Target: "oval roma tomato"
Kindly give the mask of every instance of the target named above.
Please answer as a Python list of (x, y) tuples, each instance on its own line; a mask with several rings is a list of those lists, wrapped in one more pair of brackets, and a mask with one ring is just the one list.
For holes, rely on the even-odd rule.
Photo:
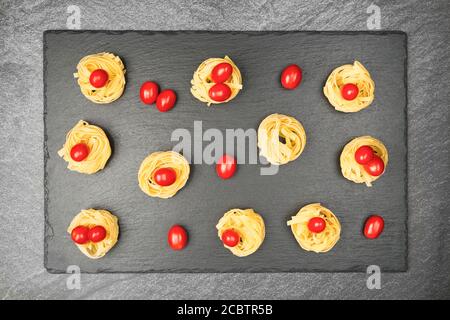
[(219, 159), (217, 164), (216, 167), (216, 172), (219, 177), (223, 179), (227, 179), (231, 178), (234, 174), (236, 170), (237, 164), (236, 159), (232, 156), (225, 154)]
[(84, 226), (78, 226), (74, 228), (71, 233), (71, 237), (74, 242), (78, 244), (84, 244), (88, 242), (89, 240), (89, 228)]
[(346, 100), (353, 100), (357, 97), (359, 93), (359, 89), (358, 88), (355, 84), (350, 83), (344, 85), (341, 90), (342, 97)]
[(140, 89), (140, 95), (141, 101), (145, 104), (153, 104), (156, 100), (158, 96), (159, 90), (158, 84), (154, 82), (150, 81), (148, 81), (143, 83)]
[(369, 161), (373, 159), (374, 154), (373, 149), (369, 146), (362, 146), (358, 148), (355, 153), (355, 161), (359, 164), (363, 165), (368, 163)]
[(156, 102), (157, 109), (161, 112), (166, 112), (172, 109), (176, 103), (177, 97), (174, 91), (170, 89), (168, 89), (161, 91), (161, 92), (158, 96)]
[(186, 247), (188, 239), (188, 236), (186, 231), (182, 226), (178, 225), (174, 225), (169, 229), (168, 236), (168, 243), (170, 247), (174, 250), (180, 250)]
[(156, 170), (154, 174), (154, 179), (157, 184), (161, 186), (169, 186), (173, 184), (176, 180), (176, 173), (174, 169), (170, 168), (161, 168), (157, 170)]
[(217, 64), (213, 69), (211, 73), (211, 78), (213, 82), (218, 83), (222, 83), (228, 80), (230, 77), (233, 71), (233, 69), (232, 65), (226, 62), (222, 62), (222, 63)]
[(224, 244), (229, 247), (234, 247), (240, 242), (240, 238), (239, 234), (235, 231), (231, 229), (227, 229), (229, 230), (225, 230), (222, 234), (221, 239)]
[(384, 171), (384, 167), (385, 167), (383, 160), (379, 157), (380, 156), (374, 155), (372, 159), (366, 164), (364, 165), (364, 169), (372, 176), (377, 176), (381, 175)]
[(300, 83), (302, 79), (302, 70), (299, 66), (295, 64), (292, 64), (288, 66), (282, 71), (280, 80), (283, 87), (290, 90), (295, 89)]
[(96, 69), (90, 74), (89, 81), (92, 86), (96, 88), (100, 88), (105, 86), (107, 82), (109, 77), (107, 72), (105, 70), (101, 69)]
[(231, 95), (231, 90), (229, 86), (225, 84), (221, 83), (217, 83), (210, 88), (208, 94), (211, 99), (218, 102), (222, 102), (227, 100)]
[(324, 219), (320, 217), (314, 217), (309, 220), (308, 225), (307, 225), (309, 230), (314, 233), (318, 233), (322, 232), (325, 228), (326, 227), (326, 223)]
[(77, 162), (81, 162), (82, 161), (87, 157), (89, 153), (89, 149), (87, 145), (83, 143), (80, 143), (73, 146), (70, 152), (70, 155), (73, 160)]
[(89, 240), (95, 243), (99, 242), (105, 239), (106, 235), (106, 229), (102, 226), (95, 226), (89, 230), (89, 235), (88, 233), (89, 239)]
[(379, 237), (382, 232), (384, 228), (384, 221), (382, 217), (377, 215), (371, 215), (366, 221), (364, 227), (364, 234), (366, 238), (370, 239), (374, 239)]

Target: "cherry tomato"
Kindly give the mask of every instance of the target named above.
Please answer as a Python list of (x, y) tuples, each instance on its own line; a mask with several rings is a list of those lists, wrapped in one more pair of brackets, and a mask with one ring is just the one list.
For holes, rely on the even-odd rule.
[(182, 226), (178, 225), (174, 225), (169, 229), (168, 234), (168, 243), (170, 247), (174, 250), (180, 250), (186, 247), (188, 239), (188, 236), (186, 231)]
[(89, 153), (89, 149), (87, 145), (83, 143), (80, 143), (73, 146), (70, 152), (71, 157), (74, 161), (79, 162), (83, 161), (88, 155)]
[(168, 186), (173, 184), (176, 180), (176, 173), (174, 169), (170, 168), (161, 168), (157, 170), (156, 170), (154, 174), (154, 179), (157, 184), (161, 186)]
[(320, 217), (314, 217), (309, 220), (308, 225), (307, 225), (309, 230), (314, 233), (318, 233), (322, 232), (325, 228), (326, 227), (326, 223), (324, 219)]
[(373, 149), (369, 146), (362, 146), (358, 148), (355, 153), (355, 161), (359, 164), (363, 165), (368, 163), (369, 161), (373, 159), (374, 154)]
[(382, 159), (379, 156), (375, 155), (374, 155), (372, 159), (366, 164), (365, 163), (364, 168), (370, 175), (374, 176), (378, 176), (381, 175), (384, 171), (384, 163)]
[(382, 232), (384, 228), (384, 221), (382, 217), (377, 215), (371, 215), (366, 221), (364, 227), (364, 234), (366, 238), (373, 239), (378, 238), (379, 236)]
[(96, 88), (100, 88), (105, 86), (107, 82), (109, 77), (107, 72), (105, 70), (101, 69), (95, 69), (90, 75), (89, 80), (91, 85)]
[(95, 243), (102, 241), (106, 236), (106, 229), (102, 226), (95, 226), (89, 230), (89, 234), (88, 235), (90, 240)]
[(215, 101), (220, 102), (226, 101), (231, 95), (231, 90), (229, 86), (225, 84), (221, 83), (217, 83), (210, 88), (208, 93), (210, 98)]
[(158, 86), (155, 82), (148, 81), (143, 83), (140, 89), (140, 95), (141, 101), (145, 104), (153, 104), (157, 99), (159, 91), (159, 87)]
[(239, 234), (235, 231), (231, 229), (227, 229), (229, 230), (225, 230), (222, 234), (221, 239), (224, 244), (229, 247), (234, 247), (240, 242), (240, 238)]
[(355, 84), (349, 83), (343, 86), (341, 90), (342, 97), (346, 100), (353, 100), (357, 97), (359, 93), (359, 89), (358, 88)]
[(166, 90), (161, 91), (157, 98), (156, 103), (157, 109), (161, 112), (166, 112), (172, 109), (176, 103), (177, 97), (174, 91), (170, 89), (166, 89)]
[(88, 242), (89, 240), (89, 228), (84, 226), (78, 226), (74, 228), (71, 233), (71, 237), (74, 242), (78, 244), (84, 244)]
[(299, 66), (295, 64), (292, 64), (288, 66), (282, 71), (280, 80), (283, 87), (290, 90), (295, 89), (300, 83), (302, 79), (302, 70)]
[(211, 73), (211, 78), (213, 82), (218, 83), (222, 83), (228, 80), (233, 72), (233, 68), (230, 64), (226, 62), (222, 62), (222, 63), (217, 64), (213, 69)]
[(236, 159), (232, 156), (225, 154), (219, 159), (217, 164), (216, 167), (216, 172), (219, 177), (223, 179), (227, 179), (231, 178), (234, 174), (237, 166)]

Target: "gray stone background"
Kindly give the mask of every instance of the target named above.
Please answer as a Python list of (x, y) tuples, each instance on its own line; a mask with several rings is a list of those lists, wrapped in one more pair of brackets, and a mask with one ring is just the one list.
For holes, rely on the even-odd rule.
[[(273, 299), (320, 298), (334, 299), (431, 298), (450, 299), (449, 166), (449, 82), (450, 51), (448, 46), (450, 25), (450, 4), (449, 0), (435, 1), (316, 1), (307, 3), (302, 1), (122, 1), (0, 1), (0, 131), (0, 297), (4, 299), (134, 299), (193, 299), (208, 298)], [(77, 5), (81, 10), (81, 29), (138, 30), (367, 30), (368, 8), (373, 3), (380, 8), (381, 30), (404, 30), (408, 35), (408, 129), (409, 150), (408, 161), (409, 223), (409, 270), (405, 273), (381, 274), (382, 286), (380, 290), (369, 290), (366, 286), (366, 273), (342, 273), (214, 274), (81, 274), (81, 290), (68, 290), (66, 286), (67, 275), (51, 275), (43, 268), (43, 235), (44, 227), (43, 198), (43, 113), (42, 34), (45, 29), (67, 29), (68, 5)]]

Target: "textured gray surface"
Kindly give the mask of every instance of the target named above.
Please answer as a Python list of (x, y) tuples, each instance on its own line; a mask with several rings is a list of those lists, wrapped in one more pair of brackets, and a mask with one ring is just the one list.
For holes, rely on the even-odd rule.
[[(0, 1), (0, 83), (1, 125), (0, 185), (1, 191), (0, 296), (7, 299), (20, 298), (369, 298), (450, 298), (449, 262), (449, 142), (449, 55), (448, 51), (449, 9), (448, 1), (420, 1), (377, 3), (381, 9), (381, 28), (402, 30), (408, 33), (408, 70), (409, 206), (409, 269), (406, 273), (382, 275), (382, 290), (367, 290), (365, 274), (136, 274), (82, 275), (82, 290), (66, 290), (66, 275), (50, 275), (43, 267), (43, 144), (42, 31), (49, 29), (66, 29), (67, 6), (77, 4), (70, 1), (49, 2)], [(252, 1), (238, 5), (228, 1), (186, 3), (181, 1), (134, 3), (123, 4), (109, 0), (107, 5), (98, 2), (78, 3), (82, 10), (81, 25), (83, 29), (114, 29), (169, 30), (192, 29), (225, 30), (366, 30), (367, 9), (372, 2), (360, 1), (345, 4), (329, 1), (311, 4), (294, 1), (279, 3), (267, 1)]]
[[(46, 267), (53, 272), (66, 272), (68, 265), (77, 265), (85, 272), (144, 272), (148, 271), (205, 272), (356, 271), (365, 271), (368, 265), (375, 264), (385, 271), (405, 271), (407, 254), (406, 157), (406, 90), (405, 86), (406, 36), (402, 33), (281, 33), (277, 32), (229, 33), (194, 32), (146, 33), (129, 32), (119, 33), (83, 31), (79, 33), (54, 31), (45, 34), (45, 78), (47, 169), (47, 246)], [(288, 114), (301, 121), (307, 133), (307, 144), (299, 160), (280, 167), (277, 174), (270, 176), (260, 174), (261, 165), (243, 163), (232, 180), (224, 181), (216, 176), (213, 166), (206, 164), (192, 166), (188, 184), (170, 200), (150, 198), (139, 190), (136, 174), (141, 161), (151, 152), (170, 149), (177, 143), (170, 141), (171, 134), (178, 128), (186, 128), (194, 136), (194, 122), (202, 120), (202, 129), (256, 129), (263, 118), (272, 113)], [(95, 105), (83, 97), (72, 74), (80, 57), (101, 51), (114, 52), (126, 61), (127, 92), (117, 101), (107, 106)], [(67, 163), (57, 156), (68, 131), (81, 119), (99, 125), (107, 131), (113, 142), (113, 153), (106, 168), (97, 174), (88, 176), (66, 170)], [(323, 83), (334, 68), (354, 60), (362, 61), (376, 83), (376, 101), (363, 112), (348, 115), (334, 110), (322, 93)], [(244, 90), (228, 104), (209, 108), (194, 98), (189, 91), (192, 73), (204, 58), (229, 55), (240, 68), (244, 81)], [(107, 208), (120, 217), (120, 242), (106, 257), (99, 260), (87, 259), (74, 245), (65, 229), (81, 208)], [(325, 254), (310, 253), (300, 249), (285, 222), (302, 207), (310, 202), (321, 202), (338, 216), (342, 226), (341, 238), (333, 250)], [(362, 135), (371, 135), (381, 140), (389, 150), (389, 161), (385, 174), (371, 188), (343, 179), (338, 166), (339, 155), (344, 145), (353, 138)], [(224, 248), (217, 236), (215, 225), (224, 212), (236, 207), (253, 208), (264, 217), (266, 236), (260, 249), (249, 257), (237, 258)], [(163, 114), (140, 103), (137, 93), (140, 85), (150, 77), (164, 87), (170, 87), (177, 91), (177, 104), (173, 111)], [(281, 89), (278, 73), (285, 65), (294, 62), (301, 64), (304, 76), (301, 87), (291, 92)], [(167, 230), (176, 222), (187, 227), (191, 236), (189, 246), (181, 252), (172, 252), (165, 243)], [(382, 214), (387, 224), (383, 236), (375, 241), (366, 241), (361, 232), (364, 220), (372, 213)], [(240, 146), (256, 155), (256, 141)]]

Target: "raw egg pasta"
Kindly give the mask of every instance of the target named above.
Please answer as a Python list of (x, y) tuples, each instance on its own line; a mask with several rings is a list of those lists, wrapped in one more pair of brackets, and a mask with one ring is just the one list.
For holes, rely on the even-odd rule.
[[(323, 92), (332, 106), (337, 110), (343, 112), (357, 112), (369, 106), (374, 99), (375, 84), (369, 73), (361, 63), (356, 60), (353, 65), (349, 64), (341, 66), (332, 71), (327, 80), (323, 89)], [(359, 92), (356, 98), (352, 100), (347, 100), (342, 97), (341, 91), (343, 86), (349, 83), (355, 84), (358, 88)]]
[[(315, 203), (304, 206), (294, 217), (286, 223), (291, 227), (292, 232), (299, 245), (305, 250), (320, 253), (327, 252), (333, 248), (340, 238), (341, 226), (339, 221), (335, 215), (328, 209), (324, 207), (319, 203)], [(322, 232), (318, 233), (311, 232), (308, 227), (308, 222), (315, 217), (323, 218), (326, 224), (325, 228)]]
[(260, 247), (265, 237), (265, 225), (262, 217), (252, 209), (232, 209), (227, 212), (224, 215), (219, 221), (216, 227), (218, 231), (218, 236), (220, 240), (224, 231), (231, 229), (237, 232), (240, 236), (240, 241), (236, 246), (231, 247), (223, 245), (235, 255), (239, 257), (247, 256), (255, 252)]
[[(103, 52), (103, 53), (94, 54), (83, 57), (77, 65), (77, 73), (74, 73), (74, 77), (78, 79), (78, 83), (82, 93), (86, 98), (95, 103), (100, 104), (105, 104), (110, 103), (118, 99), (123, 93), (126, 81), (125, 80), (125, 70), (124, 65), (120, 57), (113, 55), (115, 54)], [(93, 71), (98, 69), (104, 69), (108, 74), (108, 80), (105, 86), (98, 88), (91, 85), (90, 80), (90, 76)]]
[[(138, 174), (139, 185), (142, 191), (151, 197), (168, 198), (173, 196), (182, 188), (183, 188), (189, 178), (190, 168), (188, 161), (179, 153), (172, 151), (167, 151), (165, 152), (155, 152), (146, 157), (141, 164)], [(168, 186), (162, 186), (156, 183), (154, 177), (155, 171), (162, 168), (170, 168), (174, 170), (176, 174), (176, 179), (174, 183)]]
[[(58, 155), (64, 159), (68, 164), (67, 168), (70, 170), (86, 174), (93, 174), (104, 168), (111, 154), (111, 147), (107, 136), (103, 130), (99, 127), (91, 124), (81, 119), (66, 135), (66, 140), (62, 148), (58, 151)], [(73, 160), (70, 153), (73, 146), (80, 143), (86, 144), (89, 150), (88, 156), (83, 160), (79, 162)]]
[(280, 114), (271, 114), (262, 121), (258, 129), (258, 146), (260, 149), (260, 154), (266, 158), (271, 163), (277, 165), (285, 164), (298, 158), (305, 148), (306, 142), (306, 134), (302, 125), (299, 121), (292, 117)]
[(85, 226), (89, 228), (96, 226), (101, 226), (105, 228), (106, 232), (106, 237), (99, 242), (94, 243), (91, 240), (84, 244), (76, 244), (80, 251), (88, 257), (92, 259), (97, 259), (102, 257), (117, 243), (118, 239), (119, 231), (118, 218), (108, 211), (104, 210), (86, 209), (88, 210), (83, 210), (73, 218), (67, 230), (70, 235), (73, 229), (79, 226)]
[(388, 151), (382, 142), (377, 139), (370, 136), (361, 136), (350, 141), (343, 149), (340, 156), (340, 164), (342, 173), (345, 178), (356, 183), (365, 183), (368, 187), (372, 186), (372, 182), (378, 179), (382, 174), (378, 176), (372, 176), (365, 170), (363, 165), (357, 163), (355, 159), (355, 152), (362, 146), (369, 146), (373, 149), (374, 153), (380, 157), (384, 163), (386, 169), (388, 162)]
[[(227, 55), (223, 58), (210, 58), (201, 63), (193, 75), (191, 82), (191, 92), (193, 96), (202, 102), (208, 103), (206, 105), (225, 103), (235, 98), (242, 88), (242, 79), (240, 71), (231, 59)], [(233, 69), (231, 76), (224, 84), (228, 85), (231, 90), (231, 95), (226, 101), (214, 101), (209, 96), (209, 89), (215, 84), (211, 78), (211, 72), (216, 65), (224, 62), (229, 63)]]

